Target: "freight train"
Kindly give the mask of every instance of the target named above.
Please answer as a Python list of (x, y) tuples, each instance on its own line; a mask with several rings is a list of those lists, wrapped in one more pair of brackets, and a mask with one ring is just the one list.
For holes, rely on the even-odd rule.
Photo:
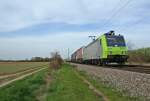
[(90, 43), (86, 46), (84, 46), (76, 50), (71, 56), (71, 61), (73, 62), (89, 64), (104, 65), (108, 65), (106, 64), (112, 63), (125, 64), (123, 63), (127, 62), (128, 56), (128, 50), (123, 35), (116, 35), (114, 31), (109, 31), (111, 32), (105, 33), (92, 42)]

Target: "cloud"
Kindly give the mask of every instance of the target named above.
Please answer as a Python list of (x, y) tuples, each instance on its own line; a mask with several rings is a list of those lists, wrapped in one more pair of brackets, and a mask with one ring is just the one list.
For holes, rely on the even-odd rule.
[(80, 46), (88, 44), (91, 40), (87, 36), (91, 34), (87, 32), (88, 33), (81, 32), (83, 33), (65, 33), (57, 34), (42, 36), (31, 36), (21, 37), (23, 36), (12, 38), (10, 37), (0, 38), (0, 52), (1, 50), (0, 55), (1, 56), (0, 58), (7, 59), (19, 59), (30, 58), (33, 56), (50, 56), (50, 52), (55, 51), (55, 50), (59, 51), (64, 58), (66, 58), (68, 53), (67, 52), (68, 48), (70, 48), (70, 53), (71, 53)]
[[(1, 53), (0, 54), (1, 58), (5, 58), (8, 59), (12, 57), (20, 59), (33, 56), (49, 56), (50, 52), (54, 50), (58, 50), (62, 53), (63, 57), (67, 57), (67, 49), (70, 48), (71, 52), (80, 47), (89, 43), (91, 40), (88, 39), (88, 35), (94, 35), (98, 36), (102, 33), (106, 32), (110, 30), (114, 30), (118, 33), (125, 35), (126, 39), (131, 41), (136, 44), (137, 47), (143, 47), (150, 46), (149, 42), (150, 22), (150, 15), (149, 11), (150, 7), (150, 1), (146, 0), (131, 0), (131, 2), (122, 9), (118, 11), (128, 0), (12, 0), (14, 1), (6, 0), (1, 0), (0, 3), (0, 49)], [(105, 26), (104, 25), (108, 20), (114, 12), (118, 12)]]
[[(79, 24), (100, 23), (104, 23), (104, 21), (108, 19), (111, 14), (113, 13), (112, 9), (116, 6), (116, 9), (117, 8), (121, 7), (119, 6), (121, 5), (115, 6), (117, 5), (120, 0), (93, 0), (50, 0), (12, 0), (14, 1), (6, 0), (2, 0), (4, 1), (0, 1), (0, 23), (1, 21), (0, 28), (0, 32), (9, 32), (19, 30), (23, 28), (23, 29), (27, 27), (33, 26), (37, 24), (46, 23), (62, 23), (75, 24), (79, 25)], [(117, 21), (124, 23), (128, 23), (130, 20), (130, 22), (134, 19), (139, 19), (139, 16), (137, 16), (137, 12), (139, 15), (139, 11), (143, 16), (142, 12), (143, 10), (148, 11), (148, 9), (144, 9), (146, 4), (150, 2), (148, 1), (143, 0), (145, 1), (137, 0), (139, 1), (132, 1), (130, 5), (126, 7), (125, 11), (123, 13), (119, 14), (119, 20), (117, 16), (112, 22), (114, 22), (113, 23)], [(122, 3), (119, 4), (123, 5), (125, 2), (127, 2), (122, 0)]]

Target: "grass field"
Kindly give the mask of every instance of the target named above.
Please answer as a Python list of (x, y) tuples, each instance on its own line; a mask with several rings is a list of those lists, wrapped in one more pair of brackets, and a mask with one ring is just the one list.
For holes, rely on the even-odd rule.
[[(9, 85), (2, 88), (0, 88), (0, 101), (102, 101), (104, 100), (100, 100), (100, 98), (89, 89), (87, 85), (85, 85), (82, 81), (75, 73), (72, 67), (69, 66), (71, 65), (64, 64), (61, 69), (56, 71), (53, 71), (51, 74), (53, 78), (52, 81), (52, 83), (46, 87), (47, 85), (46, 80), (45, 82), (47, 71), (48, 70), (44, 70), (32, 76), (26, 78), (22, 80), (17, 81)], [(49, 79), (48, 80), (49, 82)]]
[(53, 74), (54, 78), (52, 79), (54, 79), (51, 85), (50, 86), (48, 94), (46, 101), (102, 101), (104, 100), (100, 98), (102, 97), (97, 96), (93, 91), (89, 89), (87, 85), (76, 75), (74, 70), (70, 65), (64, 64), (66, 65), (63, 65), (61, 69), (57, 71)]
[(46, 75), (49, 74), (47, 69), (41, 71), (33, 75), (21, 80), (15, 82), (4, 87), (0, 88), (0, 101), (104, 101), (102, 97), (95, 94), (90, 88), (89, 90), (89, 86), (85, 84), (81, 78), (76, 74), (78, 74), (82, 76), (89, 81), (94, 85), (96, 89), (103, 93), (107, 98), (108, 96), (109, 101), (139, 101), (138, 99), (129, 97), (130, 96), (123, 96), (123, 94), (122, 93), (117, 91), (113, 88), (107, 86), (107, 84), (105, 84), (101, 83), (98, 79), (91, 77), (93, 76), (88, 75), (84, 72), (80, 72), (75, 70), (72, 65), (64, 64), (63, 65), (61, 69), (52, 71), (53, 70), (49, 70), (51, 75), (50, 76)]
[(48, 62), (0, 62), (0, 74), (3, 74), (12, 73), (24, 70), (35, 67), (35, 68), (39, 66), (46, 65), (47, 64), (48, 66)]
[(33, 75), (21, 80), (17, 81), (2, 88), (0, 88), (0, 101), (38, 101), (37, 98), (38, 94), (37, 96), (37, 93), (36, 93), (39, 88), (43, 85), (45, 85), (46, 81), (45, 83), (45, 79), (47, 72), (47, 70), (43, 70)]

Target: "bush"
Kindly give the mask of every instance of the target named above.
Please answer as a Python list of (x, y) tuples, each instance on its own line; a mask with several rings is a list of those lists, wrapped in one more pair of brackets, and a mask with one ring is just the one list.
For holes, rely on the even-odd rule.
[(146, 62), (150, 62), (150, 48), (142, 48), (140, 49), (129, 51), (129, 57), (128, 61), (131, 62), (140, 62), (141, 63)]
[(52, 58), (51, 56), (52, 60), (50, 64), (50, 68), (57, 69), (59, 69), (61, 66), (63, 62), (63, 60), (59, 54), (58, 52), (52, 52), (51, 54)]

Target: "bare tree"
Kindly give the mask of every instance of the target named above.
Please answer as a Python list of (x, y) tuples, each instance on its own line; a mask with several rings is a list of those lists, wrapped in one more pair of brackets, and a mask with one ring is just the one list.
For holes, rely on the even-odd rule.
[(55, 51), (57, 52), (51, 52), (51, 59), (52, 59), (50, 63), (50, 68), (57, 69), (59, 69), (61, 66), (63, 62), (63, 58), (62, 60), (60, 53), (59, 55), (59, 52)]

